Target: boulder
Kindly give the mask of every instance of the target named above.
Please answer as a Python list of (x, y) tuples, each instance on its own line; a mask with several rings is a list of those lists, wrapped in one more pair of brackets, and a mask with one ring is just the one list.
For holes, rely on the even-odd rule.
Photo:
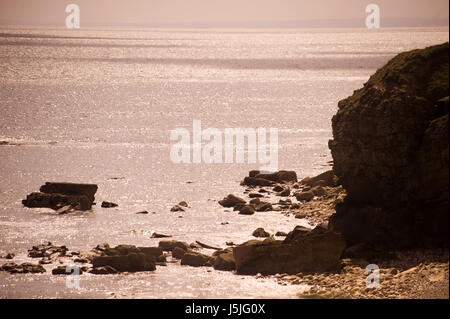
[(163, 249), (160, 247), (138, 247), (139, 251), (147, 256), (152, 256), (156, 258), (157, 258), (163, 255)]
[(253, 215), (255, 213), (255, 209), (253, 205), (245, 205), (239, 210), (239, 214), (246, 215)]
[[(68, 268), (70, 269), (67, 269), (67, 266), (58, 266), (52, 270), (52, 274), (55, 275), (70, 275), (74, 273), (75, 272), (74, 269)], [(84, 272), (80, 269), (78, 271), (79, 276), (80, 275)], [(66, 270), (70, 270), (68, 271)]]
[(289, 232), (286, 236), (285, 240), (282, 242), (287, 244), (289, 243), (292, 243), (306, 236), (310, 235), (310, 234), (312, 230), (313, 229), (302, 226), (296, 226), (293, 231)]
[(245, 177), (242, 183), (243, 185), (252, 186), (270, 186), (274, 184), (274, 182), (263, 178), (253, 177)]
[(197, 267), (201, 266), (205, 266), (210, 258), (209, 256), (200, 253), (189, 251), (183, 255), (183, 256), (181, 260), (181, 265), (187, 265)]
[(327, 195), (327, 191), (321, 186), (316, 186), (310, 189), (312, 190), (310, 190), (314, 195), (315, 196), (322, 197), (320, 196), (325, 196)]
[(99, 244), (93, 249), (96, 250), (101, 251), (105, 251), (105, 250), (110, 248), (110, 245), (107, 243), (101, 243), (103, 244)]
[(290, 188), (286, 186), (287, 187), (282, 188), (284, 189), (278, 193), (278, 196), (285, 197), (286, 197), (290, 196), (291, 190)]
[(233, 207), (239, 204), (245, 204), (246, 202), (245, 200), (232, 194), (229, 194), (228, 196), (223, 199), (219, 201), (219, 204), (224, 207)]
[(102, 267), (98, 267), (94, 268), (90, 271), (90, 273), (95, 274), (103, 275), (108, 274), (117, 274), (118, 272), (117, 270), (110, 266), (106, 266)]
[(40, 192), (50, 194), (74, 195), (82, 195), (86, 196), (91, 203), (95, 201), (95, 194), (98, 188), (97, 184), (91, 184), (69, 183), (65, 183), (47, 182), (40, 187)]
[(12, 263), (5, 263), (1, 268), (0, 266), (0, 271), (4, 271), (8, 272), (12, 274), (17, 273), (43, 273), (47, 271), (39, 264), (34, 264), (26, 262), (19, 265), (20, 264)]
[(101, 207), (106, 208), (113, 208), (118, 206), (118, 204), (116, 203), (105, 201), (103, 201), (101, 205)]
[(65, 256), (68, 250), (68, 249), (65, 245), (61, 246), (57, 246), (52, 244), (51, 242), (47, 242), (46, 244), (36, 245), (38, 246), (33, 246), (32, 249), (28, 250), (28, 257), (35, 258), (50, 257), (55, 254), (58, 254), (58, 256)]
[(172, 237), (171, 235), (161, 234), (162, 233), (153, 232), (151, 236), (151, 238), (168, 238)]
[(338, 177), (335, 174), (333, 170), (329, 170), (329, 171), (324, 172), (314, 177), (307, 177), (302, 180), (301, 179), (301, 184), (306, 185), (311, 187), (320, 186), (325, 186), (334, 187), (338, 185), (339, 183)]
[(264, 228), (258, 228), (251, 234), (255, 237), (269, 237), (270, 235), (269, 233), (264, 230)]
[(236, 269), (236, 265), (234, 257), (232, 251), (228, 251), (223, 253), (217, 255), (217, 256), (214, 261), (213, 266), (216, 270), (232, 271)]
[(131, 253), (127, 255), (104, 256), (94, 257), (92, 263), (94, 268), (100, 267), (109, 266), (115, 269), (120, 272), (131, 272), (148, 271), (152, 271), (156, 269), (155, 264), (155, 259), (149, 257), (142, 253)]
[(333, 232), (329, 231), (321, 234), (308, 233), (310, 235), (300, 236), (290, 236), (291, 240), (283, 242), (272, 239), (263, 241), (250, 241), (233, 248), (233, 253), (236, 263), (236, 269), (238, 274), (253, 275), (259, 273), (266, 275), (279, 273), (296, 274), (300, 272), (320, 272), (331, 271), (340, 269), (340, 257), (345, 247), (345, 242), (342, 236)]
[(279, 192), (283, 191), (284, 187), (280, 185), (275, 185), (277, 186), (273, 187), (273, 191), (278, 192)]
[(54, 193), (55, 194), (50, 194), (39, 192), (34, 192), (28, 195), (27, 195), (26, 199), (22, 201), (23, 205), (30, 208), (49, 208), (57, 210), (65, 206), (73, 207), (74, 209), (81, 210), (87, 210), (91, 209), (92, 203), (85, 195), (65, 195)]
[(187, 251), (179, 247), (174, 247), (174, 249), (172, 251), (172, 257), (178, 259), (182, 259), (184, 255), (186, 252)]
[(259, 202), (259, 203), (252, 205), (254, 206), (256, 211), (260, 212), (271, 211), (273, 210), (272, 204), (268, 202), (262, 201)]
[(250, 172), (249, 170), (249, 175), (247, 176), (252, 177), (256, 177), (256, 175), (260, 174), (260, 171), (258, 170), (251, 170)]
[(280, 205), (291, 205), (292, 203), (293, 202), (289, 199), (280, 199), (278, 203)]
[(282, 170), (277, 172), (265, 174), (259, 174), (255, 176), (255, 178), (259, 178), (279, 183), (293, 182), (297, 182), (297, 176), (295, 171), (288, 171)]
[(287, 235), (287, 233), (281, 231), (277, 231), (279, 232), (276, 232), (275, 236), (280, 237), (286, 237)]
[(185, 207), (186, 207), (187, 209), (188, 205), (186, 201), (182, 201), (178, 203), (178, 206)]
[(170, 240), (163, 240), (159, 242), (158, 246), (164, 251), (174, 251), (172, 250), (176, 247), (178, 247), (186, 251), (190, 248), (190, 245), (188, 243), (180, 241)]
[(311, 191), (302, 191), (304, 192), (299, 192), (295, 193), (296, 199), (299, 201), (311, 201), (314, 197), (315, 196), (313, 192)]

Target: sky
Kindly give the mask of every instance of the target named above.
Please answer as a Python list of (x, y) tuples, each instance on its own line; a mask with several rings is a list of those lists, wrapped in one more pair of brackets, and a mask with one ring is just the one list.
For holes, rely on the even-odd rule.
[(404, 26), (448, 26), (449, 16), (449, 0), (443, 0), (277, 0), (65, 0), (0, 0), (0, 25), (38, 25), (64, 26), (67, 14), (64, 9), (72, 2), (80, 7), (80, 26), (117, 27), (144, 27), (148, 26), (187, 27), (359, 27), (364, 27), (366, 15), (365, 7), (372, 2), (380, 7), (381, 26), (389, 27)]

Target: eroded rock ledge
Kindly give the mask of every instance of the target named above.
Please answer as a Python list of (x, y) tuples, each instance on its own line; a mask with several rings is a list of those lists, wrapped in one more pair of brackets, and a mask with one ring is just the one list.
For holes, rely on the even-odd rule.
[(404, 248), (448, 246), (449, 236), (448, 201), (449, 195), (448, 182), (449, 178), (448, 105), (448, 93), (449, 43), (399, 54), (373, 75), (365, 85), (351, 96), (339, 102), (339, 110), (332, 120), (333, 138), (329, 143), (334, 162), (334, 171), (348, 194), (344, 202), (336, 207), (336, 214), (330, 218), (330, 227), (344, 235), (348, 244), (365, 243), (383, 247)]

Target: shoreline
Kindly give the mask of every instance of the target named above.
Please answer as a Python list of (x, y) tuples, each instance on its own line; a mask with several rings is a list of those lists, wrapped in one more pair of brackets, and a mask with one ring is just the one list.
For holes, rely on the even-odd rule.
[[(387, 298), (391, 299), (404, 298), (448, 298), (449, 268), (449, 253), (443, 249), (375, 252), (367, 251), (360, 247), (359, 249), (347, 250), (341, 258), (341, 269), (334, 271), (310, 272), (291, 274), (280, 273), (268, 275), (255, 274), (250, 276), (256, 278), (276, 279), (279, 285), (306, 285), (311, 287), (296, 296), (301, 299), (315, 299), (354, 298), (358, 299), (373, 298)], [(312, 178), (313, 184), (307, 178), (297, 182), (289, 182), (274, 183), (269, 186), (245, 186), (242, 190), (243, 197), (251, 202), (261, 204), (260, 198), (269, 200), (272, 210), (280, 214), (306, 220), (311, 227), (328, 223), (329, 218), (335, 211), (335, 205), (345, 199), (346, 193), (341, 185), (324, 185), (320, 180), (318, 185), (312, 187), (314, 191), (320, 189), (320, 195), (307, 200), (295, 200), (301, 193), (310, 192), (311, 186), (317, 183), (317, 179)], [(204, 264), (186, 263), (190, 266), (214, 266), (214, 262), (207, 258), (213, 256), (218, 252), (229, 253), (235, 245), (231, 243), (229, 248), (209, 247), (203, 243), (193, 244), (186, 248), (185, 252), (178, 250), (175, 257), (173, 249), (162, 249), (166, 252), (155, 262), (158, 267), (183, 260), (183, 255), (192, 250), (193, 256), (204, 256)], [(34, 254), (46, 260), (42, 264), (53, 263), (57, 265), (63, 263), (59, 257), (73, 257), (83, 264), (82, 271), (89, 271), (85, 264), (92, 263), (92, 258), (101, 256), (106, 247), (98, 246), (89, 252), (70, 252), (66, 255), (64, 246), (53, 246), (48, 248), (61, 254), (56, 258), (43, 255)], [(366, 288), (366, 281), (367, 275), (365, 267), (370, 264), (376, 264), (380, 270), (380, 288)], [(273, 235), (263, 232), (262, 236), (269, 240), (274, 240)], [(231, 267), (225, 265), (224, 269), (217, 270), (232, 270), (234, 276), (239, 276)], [(210, 256), (202, 253), (212, 250), (217, 251)], [(223, 207), (228, 213), (237, 213), (237, 209), (233, 212), (228, 207)], [(28, 252), (35, 252), (40, 250), (35, 247)], [(277, 237), (283, 237), (287, 235), (280, 232)], [(255, 235), (248, 239), (259, 239)], [(98, 274), (109, 274), (107, 272), (98, 272)], [(256, 197), (255, 194), (265, 194)]]

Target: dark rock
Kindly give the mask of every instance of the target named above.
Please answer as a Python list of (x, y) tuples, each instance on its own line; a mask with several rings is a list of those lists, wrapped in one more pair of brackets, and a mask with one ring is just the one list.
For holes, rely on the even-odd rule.
[(28, 250), (28, 257), (35, 258), (49, 257), (55, 254), (57, 254), (60, 256), (64, 256), (68, 250), (66, 246), (58, 246), (54, 245), (50, 242), (46, 243), (48, 244), (42, 244), (37, 246), (33, 246), (31, 250)]
[(77, 258), (73, 260), (75, 261), (73, 262), (80, 263), (88, 263), (88, 260), (84, 258)]
[(278, 203), (278, 204), (283, 205), (291, 205), (292, 203), (293, 202), (289, 199), (280, 199)]
[(172, 237), (171, 235), (167, 235), (154, 232), (153, 234), (152, 232), (151, 238), (167, 238)]
[(159, 242), (159, 247), (164, 251), (171, 251), (176, 247), (178, 247), (186, 251), (190, 248), (189, 244), (185, 242), (178, 241), (172, 240), (164, 240)]
[(329, 170), (314, 177), (308, 177), (304, 178), (301, 182), (301, 184), (307, 185), (311, 187), (320, 186), (325, 186), (334, 187), (338, 185), (339, 184), (339, 180), (337, 176), (335, 174), (333, 170)]
[[(53, 269), (52, 272), (53, 275), (70, 275), (76, 271), (72, 268), (67, 268), (67, 266), (58, 266), (58, 267)], [(79, 276), (80, 275), (84, 272), (80, 269), (78, 271)]]
[(68, 183), (63, 183), (47, 182), (42, 186), (40, 188), (40, 192), (50, 194), (74, 195), (82, 195), (86, 196), (90, 203), (94, 202), (95, 198), (95, 194), (98, 188), (97, 184), (90, 184)]
[(255, 212), (255, 208), (251, 205), (247, 205), (243, 206), (239, 211), (239, 214), (246, 215), (253, 215)]
[(283, 190), (284, 188), (280, 185), (276, 185), (273, 189), (273, 191), (278, 192), (284, 191)]
[(242, 183), (243, 185), (252, 186), (270, 186), (274, 184), (274, 182), (263, 178), (253, 177), (245, 177)]
[(172, 251), (172, 257), (178, 259), (182, 259), (182, 258), (186, 252), (187, 251), (179, 247), (175, 247)]
[(105, 251), (105, 250), (110, 248), (109, 244), (107, 243), (103, 243), (98, 245), (93, 249), (96, 250), (101, 251)]
[(244, 203), (239, 203), (235, 205), (233, 209), (233, 211), (239, 211), (245, 206), (247, 205)]
[(26, 199), (22, 201), (23, 205), (30, 208), (50, 208), (56, 210), (60, 209), (61, 207), (68, 206), (72, 207), (77, 210), (87, 210), (91, 209), (92, 204), (89, 200), (85, 195), (74, 195), (50, 194), (38, 192), (34, 192), (29, 194)]
[(275, 236), (282, 237), (286, 237), (287, 235), (287, 233), (281, 231), (277, 231), (279, 232), (276, 232)]
[(15, 256), (15, 254), (13, 253), (7, 253), (6, 255), (0, 256), (0, 258), (9, 259), (13, 259)]
[(190, 251), (192, 252), (186, 252), (183, 256), (181, 260), (181, 265), (187, 265), (197, 267), (201, 266), (205, 266), (210, 257), (206, 255), (200, 253), (194, 252)]
[(254, 205), (256, 211), (261, 212), (272, 211), (273, 209), (272, 204), (268, 202), (262, 201), (258, 202), (260, 203)]
[(311, 201), (314, 197), (314, 193), (311, 191), (302, 191), (304, 192), (299, 192), (295, 193), (296, 199), (299, 201)]
[(101, 275), (112, 274), (117, 274), (118, 272), (117, 270), (110, 266), (103, 266), (101, 267), (96, 267), (91, 270), (90, 273), (95, 274)]
[(277, 172), (266, 174), (259, 174), (255, 176), (255, 178), (259, 178), (279, 183), (292, 182), (297, 182), (297, 176), (295, 171), (286, 171), (282, 170)]
[(313, 196), (317, 196), (319, 197), (327, 195), (327, 191), (321, 186), (316, 186), (312, 188), (311, 189), (310, 191), (315, 195)]
[(309, 235), (311, 233), (312, 229), (302, 226), (296, 226), (293, 231), (289, 232), (286, 237), (283, 243), (287, 243), (285, 244), (291, 243), (304, 237)]
[(245, 204), (246, 202), (245, 200), (236, 196), (232, 194), (229, 194), (228, 196), (223, 199), (219, 201), (219, 204), (224, 207), (233, 207), (239, 204)]
[(149, 212), (147, 211), (141, 211), (139, 212), (135, 213), (137, 214), (149, 214)]
[(184, 207), (188, 207), (188, 205), (186, 201), (182, 201), (178, 203), (178, 206)]
[(227, 251), (225, 252), (217, 255), (217, 256), (214, 261), (213, 265), (214, 269), (219, 270), (228, 271), (232, 271), (236, 269), (236, 265), (234, 257), (232, 251)]
[(175, 205), (169, 210), (172, 212), (184, 212), (185, 210), (182, 206), (176, 205)]
[(260, 198), (264, 196), (265, 195), (263, 195), (259, 193), (250, 193), (247, 195), (251, 198)]
[(138, 247), (139, 251), (147, 256), (150, 256), (158, 258), (163, 255), (163, 249), (160, 247)]
[(336, 213), (330, 219), (330, 227), (343, 234), (349, 245), (365, 243), (384, 249), (406, 249), (424, 247), (449, 247), (448, 185), (449, 177), (449, 138), (448, 108), (442, 107), (448, 95), (448, 79), (449, 47), (448, 43), (399, 54), (373, 75), (365, 85), (351, 96), (339, 102), (339, 110), (332, 120), (333, 138), (329, 143), (334, 162), (334, 171), (348, 194), (343, 203), (336, 205)]
[(300, 272), (316, 272), (340, 270), (340, 257), (345, 246), (345, 242), (341, 236), (333, 232), (328, 232), (323, 234), (311, 234), (304, 236), (298, 237), (288, 243), (286, 243), (269, 238), (264, 241), (250, 241), (233, 248), (233, 253), (236, 263), (236, 269), (238, 274), (244, 274), (253, 275), (259, 273), (266, 275), (280, 273), (296, 274)]
[(256, 177), (256, 175), (260, 174), (260, 171), (258, 170), (253, 170), (249, 172), (249, 177)]
[(156, 269), (155, 264), (155, 258), (149, 258), (149, 256), (142, 253), (131, 253), (127, 255), (103, 256), (93, 258), (92, 263), (94, 268), (99, 267), (110, 266), (120, 272), (129, 272), (148, 271), (152, 271)]
[(264, 228), (258, 228), (251, 234), (255, 237), (269, 237), (270, 235), (269, 233), (264, 230)]
[(19, 265), (15, 263), (7, 263), (0, 267), (0, 270), (8, 272), (12, 274), (17, 273), (43, 273), (47, 271), (39, 264), (34, 264), (26, 262)]
[(112, 202), (104, 201), (103, 201), (101, 205), (101, 207), (106, 208), (111, 208), (116, 207), (119, 205), (117, 204)]
[(279, 196), (285, 197), (290, 196), (291, 191), (289, 187), (285, 187), (278, 195)]

